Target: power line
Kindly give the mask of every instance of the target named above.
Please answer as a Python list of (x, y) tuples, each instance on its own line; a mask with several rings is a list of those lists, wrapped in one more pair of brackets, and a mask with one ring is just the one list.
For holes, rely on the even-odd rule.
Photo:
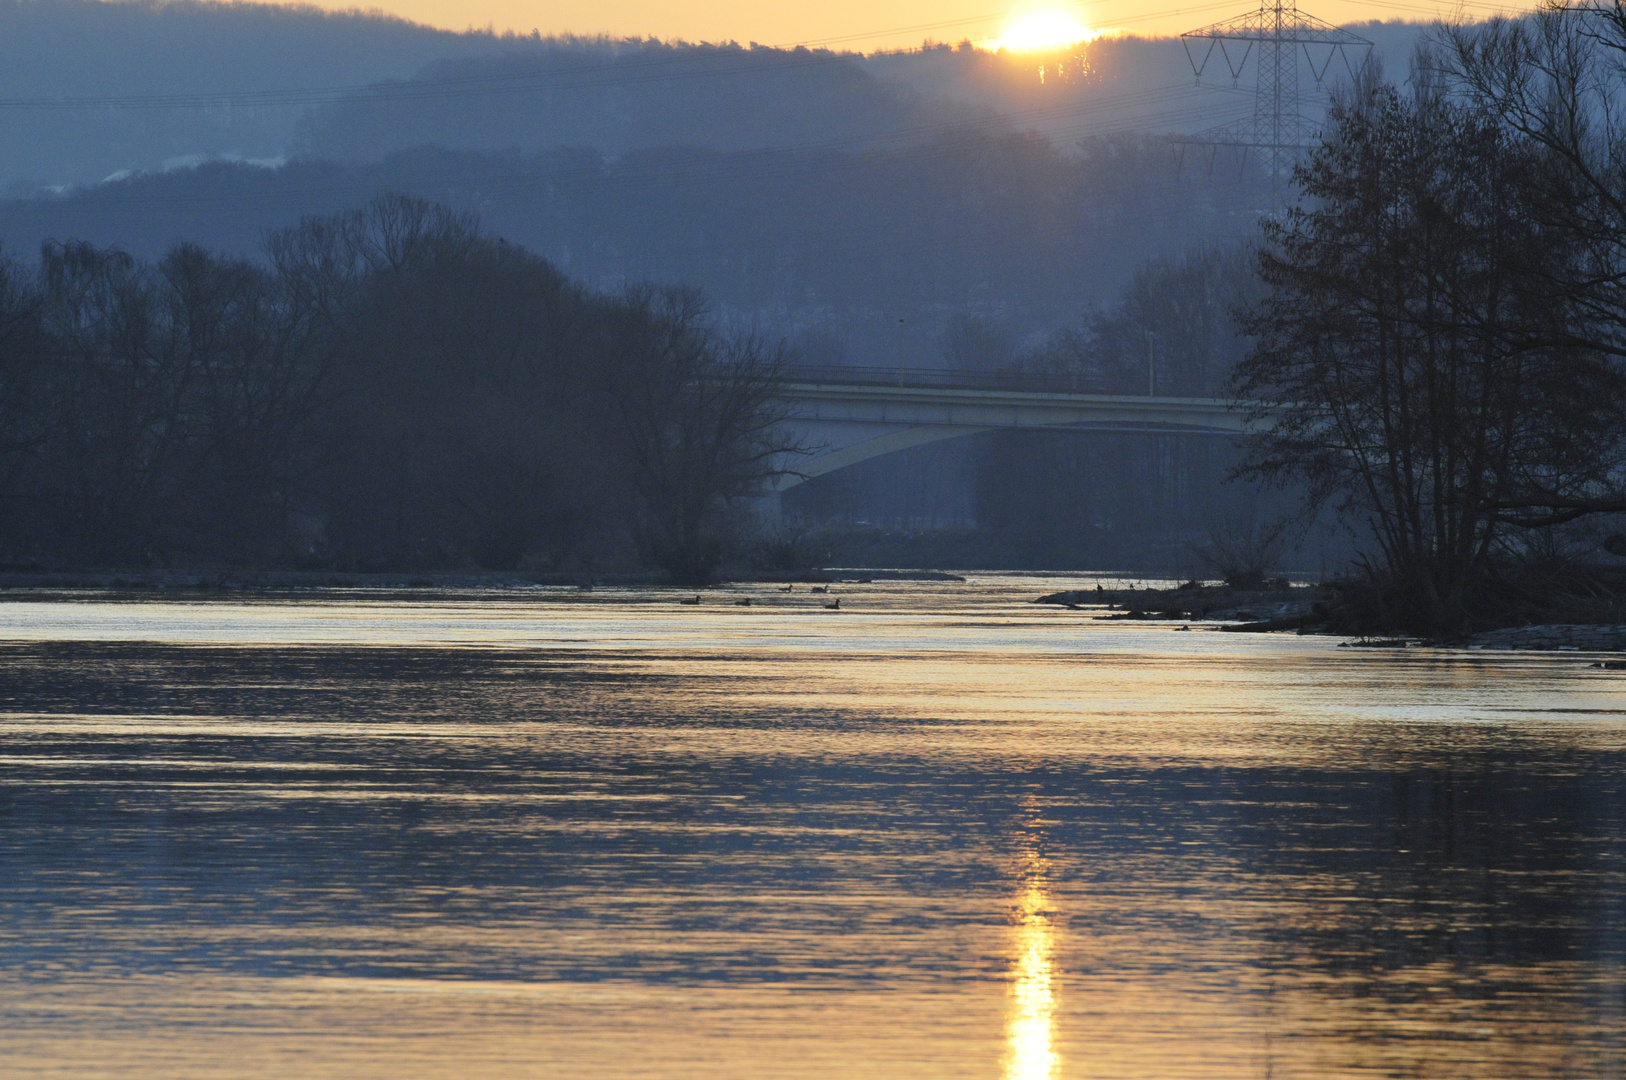
[[(901, 33), (987, 23), (1009, 17), (999, 13), (751, 49), (716, 45), (694, 46), (673, 54), (619, 58), (612, 53), (607, 69), (567, 72), (514, 71), (319, 87), (167, 94), (127, 94), (50, 98), (0, 98), (0, 111), (128, 111), (132, 110), (308, 107), (358, 99), (371, 102), (420, 100), (447, 97), (482, 96), (653, 83), (759, 72), (790, 71), (809, 66), (859, 63), (863, 54), (798, 51)], [(1218, 2), (1145, 13), (1111, 21), (1115, 27), (1230, 7), (1229, 0)], [(1423, 7), (1390, 0), (1349, 0), (1389, 9), (1425, 11)], [(1508, 7), (1474, 0), (1462, 0), (1457, 6), (1503, 12)], [(694, 65), (708, 62), (713, 66), (695, 71)]]
[(1279, 193), (1286, 166), (1315, 141), (1320, 129), (1319, 121), (1305, 115), (1305, 97), (1299, 89), (1300, 51), (1306, 56), (1315, 85), (1321, 86), (1335, 56), (1341, 57), (1351, 78), (1359, 64), (1351, 60), (1351, 53), (1358, 53), (1363, 64), (1374, 43), (1299, 10), (1293, 0), (1264, 0), (1256, 11), (1180, 35), (1198, 81), (1217, 52), (1235, 84), (1251, 57), (1255, 66), (1256, 84), (1253, 115), (1183, 139), (1189, 143), (1212, 148), (1229, 147), (1262, 151), (1267, 157), (1273, 191)]
[[(85, 110), (107, 111), (178, 108), (279, 107), (328, 104), (359, 97), (370, 101), (405, 100), (442, 96), (463, 96), (624, 85), (861, 62), (862, 53), (799, 54), (796, 50), (911, 31), (980, 24), (1009, 17), (1006, 12), (845, 36), (773, 45), (748, 50), (728, 45), (700, 45), (663, 55), (610, 56), (610, 70), (541, 73), (530, 71), (487, 73), (361, 84), (269, 90), (137, 95), (127, 94), (53, 98), (0, 98), (0, 110), (62, 111)], [(719, 60), (736, 62), (703, 70), (669, 70)], [(1181, 10), (1193, 11), (1226, 6), (1215, 3)], [(1150, 13), (1126, 22), (1159, 17), (1160, 13)], [(756, 52), (769, 54), (752, 60)]]

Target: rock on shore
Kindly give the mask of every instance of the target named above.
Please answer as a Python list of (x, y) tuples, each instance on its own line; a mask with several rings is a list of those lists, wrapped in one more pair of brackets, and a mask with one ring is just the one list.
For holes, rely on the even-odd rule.
[(1290, 585), (1287, 581), (1272, 582), (1270, 587), (1262, 590), (1238, 589), (1224, 585), (1203, 585), (1195, 581), (1179, 587), (1164, 589), (1079, 589), (1057, 592), (1036, 598), (1035, 603), (1094, 610), (1115, 609), (1112, 614), (1094, 616), (1103, 620), (1171, 620), (1227, 623), (1222, 629), (1263, 631), (1276, 630), (1301, 630), (1327, 621), (1320, 604), (1327, 598), (1322, 588)]
[(1570, 649), (1589, 651), (1626, 651), (1626, 624), (1600, 625), (1576, 624), (1544, 624), (1500, 629), (1472, 635), (1464, 642), (1467, 646), (1483, 648), (1543, 650)]

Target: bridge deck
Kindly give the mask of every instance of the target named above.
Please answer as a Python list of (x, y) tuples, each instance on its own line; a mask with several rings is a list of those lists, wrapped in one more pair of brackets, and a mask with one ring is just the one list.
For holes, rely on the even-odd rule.
[(1245, 430), (1245, 414), (1223, 399), (1116, 395), (1014, 387), (958, 387), (865, 383), (811, 382), (797, 378), (783, 385), (782, 393), (799, 420), (847, 424), (936, 425), (980, 429), (995, 427), (1050, 427), (1162, 429), (1232, 434)]
[(785, 381), (793, 384), (1022, 391), (1062, 393), (1104, 393), (1106, 388), (1097, 381), (1077, 373), (982, 371), (958, 369), (896, 368), (794, 365), (787, 370)]
[(1236, 435), (1246, 428), (1246, 415), (1231, 402), (1219, 399), (1116, 395), (1070, 389), (1058, 378), (971, 372), (939, 372), (910, 369), (882, 373), (875, 369), (791, 369), (780, 392), (791, 412), (788, 422), (799, 426), (812, 453), (795, 461), (779, 485), (781, 489), (858, 462), (925, 443), (998, 428), (1049, 428)]

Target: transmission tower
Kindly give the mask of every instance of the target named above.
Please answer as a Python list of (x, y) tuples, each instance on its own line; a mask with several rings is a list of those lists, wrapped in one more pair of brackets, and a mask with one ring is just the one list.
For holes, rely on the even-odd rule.
[(1281, 179), (1299, 153), (1314, 144), (1321, 122), (1305, 114), (1310, 95), (1300, 92), (1300, 48), (1318, 92), (1335, 56), (1341, 57), (1351, 78), (1372, 49), (1372, 42), (1301, 12), (1291, 0), (1263, 0), (1260, 8), (1248, 14), (1180, 35), (1199, 83), (1216, 50), (1227, 67), (1234, 85), (1238, 84), (1251, 56), (1254, 60), (1256, 85), (1253, 115), (1179, 140), (1188, 144), (1262, 151), (1267, 157), (1274, 198), (1279, 192)]

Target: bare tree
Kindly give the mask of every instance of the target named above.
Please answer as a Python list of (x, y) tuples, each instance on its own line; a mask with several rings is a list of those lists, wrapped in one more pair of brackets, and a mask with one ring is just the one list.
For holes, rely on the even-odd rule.
[(298, 489), (309, 461), (310, 422), (321, 386), (321, 371), (278, 280), (257, 263), (215, 256), (193, 245), (183, 244), (171, 250), (156, 266), (161, 319), (169, 352), (192, 373), (187, 407), (193, 444), (185, 459), (187, 497), (173, 516), (188, 526), (193, 546), (213, 540), (212, 549), (256, 562), (276, 557), (291, 494)]
[(4, 558), (45, 551), (57, 559), (125, 565), (174, 560), (271, 562), (290, 558), (297, 519), (320, 522), (326, 557), (355, 568), (600, 564), (636, 547), (675, 578), (701, 581), (716, 572), (735, 507), (774, 476), (786, 449), (776, 388), (785, 352), (748, 334), (720, 333), (692, 292), (639, 289), (613, 299), (587, 291), (533, 253), (480, 234), (473, 219), (415, 200), (387, 197), (354, 212), (310, 220), (268, 239), (271, 267), (181, 244), (155, 264), (84, 244), (47, 245), (37, 277), (0, 262), (0, 496), (9, 500), (0, 532)]
[(595, 482), (598, 433), (586, 409), (577, 407), (586, 355), (586, 326), (601, 305), (547, 263), (517, 247), (480, 235), (474, 220), (427, 204), (391, 197), (335, 219), (312, 219), (276, 241), (280, 267), (312, 312), (310, 320), (331, 356), (330, 390), (323, 405), (327, 452), (320, 483), (341, 557), (354, 565), (457, 565), (472, 561), (492, 569), (514, 569), (538, 543), (560, 551), (591, 541)]
[(1228, 586), (1241, 589), (1263, 589), (1268, 586), (1270, 573), (1276, 569), (1288, 538), (1288, 521), (1282, 520), (1259, 523), (1250, 516), (1237, 515), (1227, 519), (1218, 519), (1210, 523), (1205, 540), (1192, 546), (1192, 551), (1202, 563), (1219, 574)]
[(173, 494), (176, 460), (188, 438), (192, 419), (186, 404), (194, 371), (172, 350), (161, 320), (158, 283), (150, 269), (122, 251), (79, 244), (46, 244), (41, 256), (42, 324), (52, 340), (51, 400), (55, 435), (48, 467), (54, 483), (40, 493), (78, 542), (78, 558), (123, 565), (150, 561), (157, 553), (154, 542)]
[(1619, 371), (1574, 331), (1586, 317), (1555, 284), (1573, 276), (1584, 253), (1531, 212), (1531, 198), (1547, 182), (1548, 159), (1511, 134), (1495, 115), (1451, 101), (1420, 67), (1408, 98), (1370, 72), (1331, 112), (1324, 143), (1295, 174), (1306, 204), (1268, 227), (1258, 269), (1270, 292), (1245, 321), (1257, 344), (1234, 381), (1238, 397), (1268, 403), (1269, 432), (1254, 438), (1245, 472), (1270, 479), (1303, 478), (1316, 501), (1336, 496), (1365, 517), (1380, 550), (1380, 567), (1393, 585), (1394, 618), (1413, 628), (1446, 635), (1460, 630), (1500, 538), (1508, 528), (1550, 522), (1568, 497), (1609, 483), (1626, 419)]
[[(1549, 0), (1541, 11), (1515, 20), (1497, 18), (1477, 25), (1446, 28), (1436, 62), (1449, 87), (1544, 160), (1526, 199), (1526, 210), (1552, 240), (1565, 246), (1572, 257), (1553, 273), (1548, 286), (1567, 308), (1566, 337), (1577, 346), (1626, 361), (1626, 5), (1618, 0), (1585, 0), (1572, 6)], [(1526, 484), (1541, 496), (1505, 510), (1522, 524), (1560, 524), (1590, 513), (1626, 511), (1626, 478), (1618, 469), (1600, 470), (1579, 485), (1561, 470), (1530, 474)], [(1554, 452), (1583, 455), (1613, 449), (1605, 444), (1572, 445), (1561, 439)]]
[(38, 452), (51, 435), (46, 363), (48, 351), (41, 323), (41, 296), (32, 277), (8, 258), (0, 257), (0, 550), (18, 551), (20, 540), (34, 530), (33, 521), (39, 510), (31, 481), (39, 467)]
[(632, 510), (639, 541), (651, 559), (677, 581), (700, 583), (711, 579), (724, 556), (728, 511), (742, 500), (759, 494), (782, 470), (779, 463), (798, 446), (784, 431), (785, 409), (776, 397), (786, 359), (785, 349), (747, 333), (723, 334), (710, 323), (703, 299), (695, 291), (643, 287), (631, 289), (612, 309), (604, 345), (607, 351), (599, 384), (603, 403), (618, 419), (617, 441), (634, 496)]
[(1430, 57), (1452, 90), (1497, 121), (1508, 133), (1541, 153), (1550, 167), (1540, 177), (1543, 188), (1528, 210), (1542, 224), (1575, 245), (1578, 260), (1556, 284), (1590, 318), (1577, 325), (1590, 345), (1626, 357), (1626, 172), (1620, 167), (1626, 158), (1626, 8), (1613, 0), (1585, 0), (1575, 5), (1546, 4), (1542, 10), (1515, 20), (1501, 18), (1442, 30), (1443, 47)]

